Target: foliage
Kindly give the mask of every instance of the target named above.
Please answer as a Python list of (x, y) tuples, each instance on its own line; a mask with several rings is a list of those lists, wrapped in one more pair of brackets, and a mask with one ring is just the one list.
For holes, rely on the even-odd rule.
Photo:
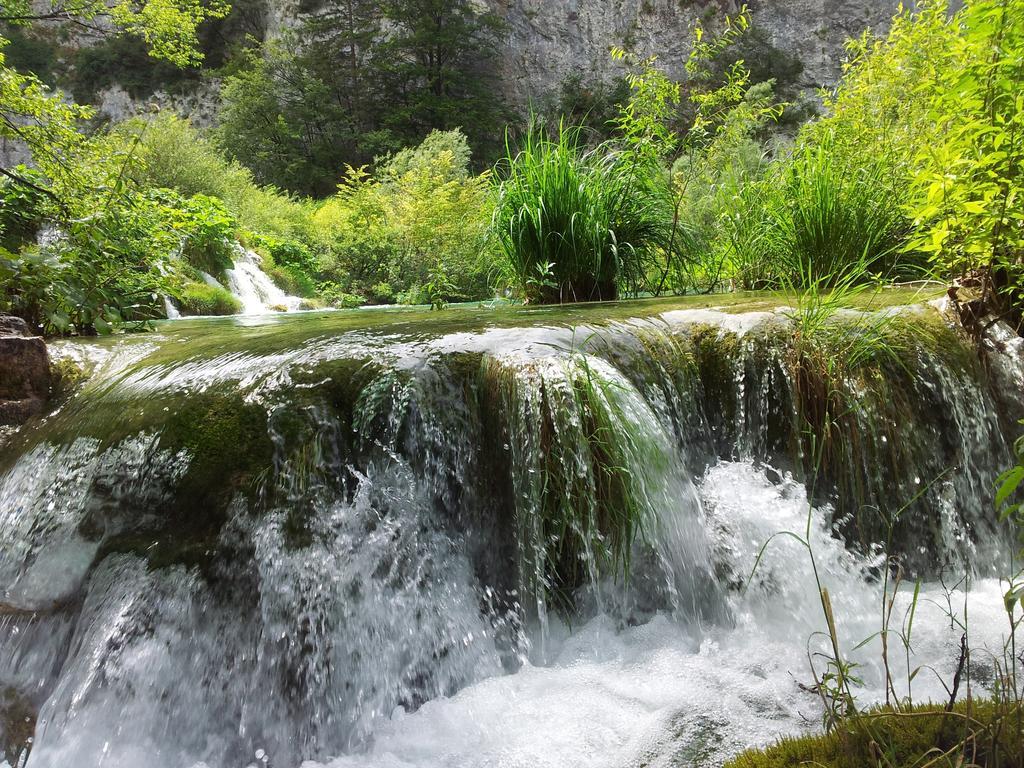
[(16, 175), (31, 182), (31, 186), (14, 182), (8, 179), (0, 183), (0, 247), (13, 251), (28, 243), (33, 242), (45, 218), (46, 212), (46, 199), (42, 184), (46, 183), (41, 174), (23, 166), (15, 169)]
[(332, 191), (346, 165), (360, 167), (414, 143), (433, 130), (449, 131), (463, 125), (479, 151), (493, 141), (499, 115), (488, 77), (498, 26), (497, 18), (468, 1), (419, 0), (379, 4), (353, 0), (343, 7), (325, 6), (312, 12), (301, 32), (248, 57), (224, 84), (220, 120), (220, 143), (227, 154), (252, 169), (258, 181), (299, 192), (326, 195)]
[(971, 0), (956, 17), (958, 32), (943, 60), (951, 65), (935, 69), (934, 80), (919, 87), (928, 95), (928, 116), (942, 132), (942, 140), (932, 145), (919, 143), (918, 166), (913, 182), (910, 211), (921, 230), (913, 244), (930, 254), (944, 273), (955, 275), (982, 274), (985, 303), (1020, 323), (1024, 306), (1024, 100), (1021, 88), (1024, 81), (1024, 3), (1019, 0)]
[(223, 287), (197, 282), (187, 283), (183, 288), (175, 293), (182, 313), (186, 315), (228, 315), (238, 313), (241, 309), (241, 304), (238, 299)]
[[(775, 101), (772, 81), (750, 86), (750, 73), (741, 59), (733, 58), (730, 66), (722, 68), (721, 61), (742, 41), (751, 21), (744, 7), (734, 20), (727, 17), (726, 29), (712, 41), (705, 40), (702, 26), (695, 28), (695, 43), (686, 64), (691, 81), (686, 92), (693, 118), (682, 142), (682, 153), (672, 166), (672, 180), (675, 193), (673, 232), (658, 292), (668, 280), (677, 291), (692, 288), (708, 291), (718, 289), (728, 274), (735, 281), (738, 274), (747, 271), (728, 247), (736, 242), (728, 233), (738, 227), (749, 230), (753, 221), (742, 202), (755, 190), (764, 170), (766, 149), (753, 137), (769, 123), (778, 119), (782, 109)], [(759, 252), (758, 265), (765, 260)]]
[(161, 316), (163, 307), (158, 297), (168, 289), (167, 281), (152, 254), (169, 251), (175, 241), (173, 232), (161, 227), (159, 207), (144, 200), (133, 200), (129, 204), (113, 206), (90, 220), (72, 222), (63, 236), (45, 247), (31, 247), (15, 254), (0, 255), (0, 308), (23, 317), (31, 324), (52, 333), (107, 333), (122, 322), (141, 322)]
[(365, 298), (344, 291), (337, 283), (328, 281), (320, 284), (318, 288), (318, 292), (324, 301), (330, 306), (338, 308), (356, 308), (366, 303)]
[(149, 118), (137, 118), (117, 126), (113, 132), (117, 142), (134, 147), (129, 172), (134, 182), (141, 188), (153, 187), (173, 189), (186, 197), (201, 195), (220, 199), (235, 218), (240, 230), (259, 233), (279, 239), (301, 239), (308, 236), (312, 226), (310, 207), (273, 188), (261, 187), (256, 184), (250, 171), (241, 165), (226, 160), (214, 144), (196, 131), (188, 121), (169, 113), (159, 113)]
[(619, 116), (622, 106), (627, 103), (630, 95), (630, 87), (625, 77), (620, 77), (608, 82), (600, 80), (585, 81), (581, 74), (573, 74), (566, 77), (560, 85), (558, 94), (552, 105), (545, 109), (545, 113), (560, 117), (567, 124), (581, 127), (586, 138), (599, 142), (610, 139), (613, 133), (615, 120)]
[(198, 80), (198, 72), (194, 69), (183, 69), (170, 61), (152, 59), (142, 40), (132, 37), (112, 37), (82, 48), (74, 54), (73, 69), (69, 81), (72, 94), (79, 103), (93, 103), (101, 91), (114, 86), (121, 86), (135, 99), (147, 98), (159, 89), (178, 89), (190, 84), (194, 86)]
[(348, 168), (346, 179), (335, 196), (324, 203), (314, 218), (327, 247), (318, 264), (320, 270), (344, 287), (345, 292), (356, 293), (378, 301), (391, 299), (394, 295), (431, 282), (430, 274), (440, 268), (451, 277), (452, 290), (445, 292), (445, 300), (484, 298), (487, 294), (488, 225), (491, 206), (491, 192), (487, 174), (472, 177), (468, 171), (469, 150), (464, 136), (457, 131), (432, 133), (417, 149), (401, 152), (388, 161), (375, 178), (362, 169)]
[(179, 239), (178, 254), (194, 267), (214, 275), (219, 275), (231, 267), (233, 260), (233, 249), (232, 244), (235, 227), (235, 221), (219, 199), (202, 195), (184, 198), (168, 190), (157, 189), (146, 193), (145, 200), (156, 204), (158, 213), (164, 220), (160, 223)]
[(906, 266), (897, 256), (906, 235), (905, 220), (893, 204), (884, 181), (885, 168), (866, 163), (852, 172), (836, 164), (828, 141), (816, 146), (799, 148), (784, 166), (784, 176), (780, 179), (769, 179), (783, 195), (783, 204), (773, 208), (784, 245), (782, 271), (784, 281), (807, 289), (824, 280), (827, 287), (849, 274), (880, 275), (890, 278), (901, 276), (896, 271)]

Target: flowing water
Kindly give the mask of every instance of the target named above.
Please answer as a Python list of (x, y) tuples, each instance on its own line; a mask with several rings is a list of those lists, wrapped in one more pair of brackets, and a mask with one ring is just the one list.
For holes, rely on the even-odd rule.
[[(250, 250), (237, 246), (233, 267), (225, 271), (229, 291), (241, 302), (242, 314), (261, 314), (270, 311), (294, 311), (300, 308), (302, 301), (299, 297), (291, 296), (275, 285), (269, 276), (262, 270), (260, 257)], [(204, 274), (204, 279), (209, 285), (220, 285), (208, 275)]]
[[(24, 429), (0, 454), (0, 743), (13, 766), (16, 732), (34, 731), (26, 766), (180, 767), (715, 766), (741, 748), (821, 725), (808, 658), (824, 625), (808, 548), (781, 531), (805, 533), (849, 649), (879, 629), (881, 555), (874, 545), (880, 513), (897, 516), (892, 535), (910, 574), (924, 578), (914, 629), (914, 699), (941, 698), (958, 658), (957, 616), (971, 612), (974, 685), (984, 689), (1006, 632), (998, 574), (1008, 545), (992, 511), (992, 483), (1009, 461), (1010, 408), (993, 386), (1021, 376), (1020, 352), (1009, 344), (994, 374), (949, 349), (960, 343), (952, 333), (915, 347), (893, 381), (851, 382), (859, 403), (838, 438), (850, 462), (828, 468), (810, 494), (788, 355), (793, 328), (775, 297), (712, 298), (566, 308), (361, 311), (174, 321), (147, 335), (64, 344), (59, 351), (93, 371), (85, 387), (44, 422)], [(876, 647), (858, 649), (865, 702), (885, 697)]]

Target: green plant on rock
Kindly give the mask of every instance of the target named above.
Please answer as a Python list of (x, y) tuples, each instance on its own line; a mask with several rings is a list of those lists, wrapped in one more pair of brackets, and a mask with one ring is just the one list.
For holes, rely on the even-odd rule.
[(186, 284), (179, 290), (174, 293), (183, 314), (204, 316), (237, 314), (242, 309), (240, 301), (225, 288), (204, 283), (195, 282)]
[(796, 766), (811, 765), (827, 768), (951, 768), (968, 765), (989, 768), (1016, 768), (1024, 757), (1024, 741), (1016, 720), (1018, 712), (1004, 709), (990, 701), (959, 702), (951, 711), (941, 705), (925, 704), (901, 713), (884, 707), (858, 716), (861, 723), (870, 725), (870, 730), (859, 728), (855, 722), (826, 734), (783, 739), (763, 750), (749, 750), (726, 762), (725, 768), (792, 768)]

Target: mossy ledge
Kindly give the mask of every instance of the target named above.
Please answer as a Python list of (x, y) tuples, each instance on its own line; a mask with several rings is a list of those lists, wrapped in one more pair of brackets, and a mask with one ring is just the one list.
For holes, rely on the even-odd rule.
[(726, 763), (722, 768), (795, 768), (799, 766), (814, 766), (819, 768), (950, 768), (957, 766), (976, 766), (980, 768), (1018, 768), (1024, 764), (1024, 735), (1021, 730), (1024, 714), (1018, 704), (976, 700), (969, 702), (960, 702), (948, 713), (942, 705), (922, 704), (898, 713), (890, 708), (879, 708), (849, 719), (830, 733), (784, 739), (762, 750), (747, 750)]

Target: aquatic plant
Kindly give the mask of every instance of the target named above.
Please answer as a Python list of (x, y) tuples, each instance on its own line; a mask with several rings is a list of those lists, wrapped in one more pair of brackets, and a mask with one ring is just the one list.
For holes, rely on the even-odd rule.
[(620, 287), (634, 291), (642, 284), (648, 269), (667, 242), (670, 213), (664, 191), (645, 182), (637, 168), (605, 150), (586, 150), (580, 130), (561, 123), (552, 138), (538, 125), (530, 129), (517, 147), (508, 137), (504, 162), (497, 167), (498, 196), (493, 228), (502, 254), (500, 269), (505, 277), (531, 304), (616, 299)]

